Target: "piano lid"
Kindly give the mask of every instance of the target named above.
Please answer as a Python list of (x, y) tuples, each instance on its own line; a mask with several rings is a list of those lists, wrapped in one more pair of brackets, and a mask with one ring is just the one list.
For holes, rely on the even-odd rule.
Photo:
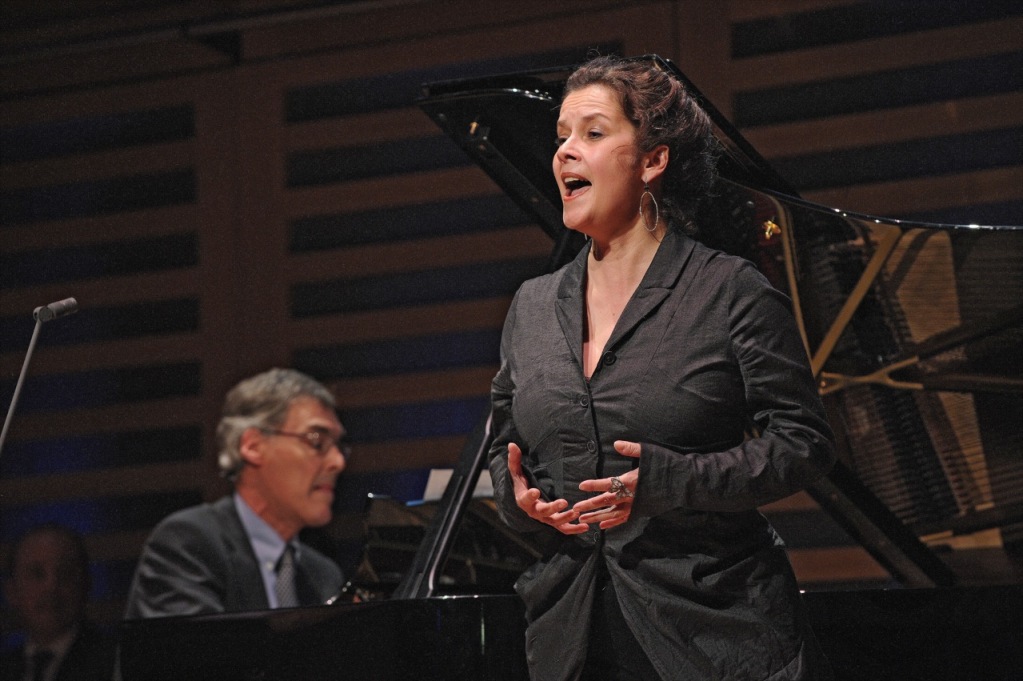
[[(554, 68), (424, 84), (417, 104), (443, 130), (512, 198), (555, 240), (561, 238), (565, 230), (561, 220), (561, 200), (551, 168), (557, 117), (565, 82), (575, 66)], [(715, 127), (715, 135), (722, 148), (717, 170), (719, 177), (728, 182), (799, 204), (831, 210), (836, 208), (821, 206), (802, 200), (797, 192), (756, 150), (727, 119), (671, 61), (654, 55), (631, 58), (650, 61), (682, 82), (707, 113)], [(1017, 230), (1021, 227), (969, 225), (941, 225), (889, 219), (844, 210), (843, 215), (870, 220), (879, 220), (909, 228), (913, 226), (980, 229)]]
[[(950, 547), (982, 546), (1005, 555), (1003, 548), (1023, 545), (1023, 456), (1023, 435), (1018, 426), (1023, 410), (1023, 226), (939, 225), (874, 217), (805, 202), (671, 62), (650, 54), (643, 57), (678, 77), (707, 110), (723, 150), (718, 163), (719, 182), (697, 217), (701, 242), (753, 261), (776, 287), (787, 292), (838, 438), (839, 463), (828, 478), (809, 492), (898, 581), (910, 586), (948, 585), (965, 579), (947, 566)], [(558, 106), (571, 67), (425, 84), (418, 104), (555, 242), (551, 270), (573, 257), (583, 238), (562, 226), (561, 202), (551, 168)], [(431, 595), (461, 512), (486, 456), (488, 432), (481, 426), (470, 438), (442, 504), (452, 502), (454, 510), (443, 509), (398, 597)]]
[[(564, 85), (574, 66), (425, 84), (417, 104), (555, 240), (561, 238), (565, 230), (561, 220), (561, 200), (550, 166), (555, 149), (554, 134)], [(729, 181), (756, 189), (796, 197), (796, 192), (760, 155), (733, 126), (671, 62), (655, 55), (634, 58), (650, 61), (682, 81), (711, 118), (723, 151), (718, 163), (719, 175)]]

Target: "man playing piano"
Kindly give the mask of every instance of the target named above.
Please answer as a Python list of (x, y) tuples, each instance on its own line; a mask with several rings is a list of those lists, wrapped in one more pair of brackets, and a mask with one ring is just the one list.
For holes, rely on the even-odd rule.
[(240, 382), (227, 395), (217, 433), (220, 470), (235, 483), (234, 495), (174, 513), (158, 525), (147, 541), (134, 576), (125, 615), (126, 619), (239, 611), (318, 604), (337, 594), (342, 584), (342, 573), (333, 561), (297, 539), (301, 528), (322, 526), (331, 520), (335, 481), (347, 463), (340, 442), (345, 432), (337, 417), (333, 395), (314, 379), (293, 370), (273, 369)]

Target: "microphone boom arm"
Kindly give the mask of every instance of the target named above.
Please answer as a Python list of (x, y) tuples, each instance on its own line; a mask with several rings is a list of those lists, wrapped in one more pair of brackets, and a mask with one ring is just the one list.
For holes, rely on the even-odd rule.
[(0, 432), (0, 454), (2, 454), (9, 428), (24, 382), (29, 364), (36, 345), (42, 324), (47, 321), (76, 312), (78, 308), (77, 302), (73, 297), (35, 308), (33, 315), (36, 321), (29, 345), (4, 423), (3, 428)]

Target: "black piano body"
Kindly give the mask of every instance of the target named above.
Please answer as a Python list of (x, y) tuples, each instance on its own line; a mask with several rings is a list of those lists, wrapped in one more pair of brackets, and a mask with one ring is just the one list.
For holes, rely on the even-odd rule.
[(404, 600), (392, 600), (259, 612), (128, 621), (121, 626), (120, 670), (124, 681), (238, 680), (243, 681), (324, 679), (374, 681), (407, 679), (446, 681), (515, 681), (526, 679), (523, 608), (514, 596), (462, 596)]
[[(840, 679), (1023, 679), (1023, 609), (1019, 562), (1023, 535), (1023, 339), (1023, 227), (924, 224), (859, 215), (805, 202), (706, 100), (723, 148), (714, 198), (703, 208), (701, 240), (750, 260), (790, 297), (839, 442), (839, 463), (829, 477), (809, 491), (815, 500), (892, 575), (896, 589), (806, 593), (804, 597), (817, 633)], [(283, 611), (127, 622), (123, 625), (121, 670), (125, 680), (162, 678), (331, 679), (525, 679), (522, 610), (514, 595), (442, 594), (442, 579), (487, 453), (488, 423), (481, 423), (469, 437), (450, 482), (402, 578), (386, 600)], [(419, 105), (553, 238), (552, 270), (577, 253), (582, 240), (561, 224), (560, 198), (550, 170), (556, 109), (568, 68), (427, 85)], [(958, 540), (982, 537), (1018, 575), (996, 585), (973, 579), (953, 558)], [(644, 56), (672, 71), (699, 94), (671, 62)]]
[[(488, 595), (395, 600), (276, 611), (130, 621), (122, 625), (121, 670), (124, 681), (232, 680), (249, 681), (316, 679), (339, 681), (526, 681), (524, 612), (516, 596)], [(1023, 591), (1016, 587), (962, 587), (950, 588), (812, 592), (803, 595), (817, 635), (839, 681), (1007, 681), (1019, 679), (1023, 654)]]

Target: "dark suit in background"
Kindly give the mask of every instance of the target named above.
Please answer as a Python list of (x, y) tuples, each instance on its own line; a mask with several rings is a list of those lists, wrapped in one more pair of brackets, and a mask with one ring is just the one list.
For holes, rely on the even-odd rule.
[(47, 523), (30, 528), (13, 543), (5, 566), (4, 595), (23, 637), (23, 643), (4, 652), (0, 660), (0, 681), (20, 681), (34, 674), (35, 666), (27, 657), (38, 653), (49, 654), (44, 678), (56, 681), (91, 681), (111, 678), (114, 668), (114, 638), (89, 623), (86, 618), (86, 609), (91, 588), (90, 559), (82, 536), (69, 527)]
[[(89, 624), (83, 623), (79, 629), (77, 636), (62, 661), (53, 681), (109, 681), (113, 674), (115, 649), (113, 637), (108, 636)], [(23, 645), (4, 653), (0, 660), (0, 681), (22, 681), (27, 665)]]
[[(134, 579), (125, 615), (129, 619), (175, 615), (192, 615), (266, 609), (269, 605), (255, 554), (234, 505), (232, 497), (228, 496), (213, 503), (188, 508), (171, 515), (159, 524), (146, 543)], [(301, 547), (296, 582), (301, 605), (320, 604), (338, 592), (342, 585), (342, 574), (335, 563), (304, 543)]]

